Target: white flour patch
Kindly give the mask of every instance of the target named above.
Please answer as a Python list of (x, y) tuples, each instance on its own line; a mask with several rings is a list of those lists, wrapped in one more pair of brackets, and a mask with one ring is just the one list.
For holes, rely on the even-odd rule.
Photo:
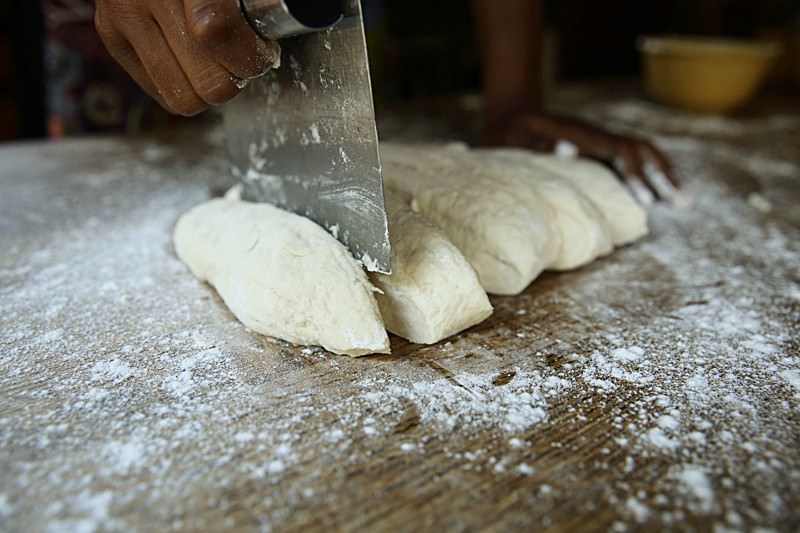
[(517, 470), (521, 475), (526, 476), (532, 476), (535, 472), (534, 468), (529, 465), (525, 463), (522, 463), (517, 466)]
[(673, 451), (678, 449), (680, 445), (679, 441), (668, 436), (663, 429), (658, 427), (656, 428), (652, 428), (644, 434), (645, 441), (656, 448), (660, 448), (664, 450)]
[(714, 499), (714, 492), (711, 486), (706, 470), (700, 467), (693, 465), (686, 465), (675, 472), (675, 478), (683, 487), (686, 492), (694, 499), (699, 511), (707, 513), (711, 510)]
[(650, 514), (650, 510), (644, 505), (640, 502), (634, 497), (629, 497), (625, 503), (627, 510), (631, 513), (633, 517), (636, 522), (642, 522), (646, 521)]
[(109, 516), (113, 495), (112, 491), (105, 491), (94, 495), (86, 490), (74, 497), (70, 511), (72, 517), (51, 522), (46, 529), (53, 532), (62, 531), (73, 531), (83, 533), (91, 533), (99, 530), (110, 529), (114, 524)]
[(792, 370), (787, 369), (780, 372), (780, 376), (800, 394), (800, 370), (790, 369)]
[(436, 424), (449, 431), (466, 431), (484, 427), (498, 427), (508, 432), (528, 429), (547, 419), (546, 402), (540, 388), (543, 379), (539, 373), (518, 371), (507, 385), (499, 387), (493, 384), (494, 374), (481, 374), (461, 373), (443, 378), (414, 382), (386, 379), (370, 379), (361, 383), (361, 388), (365, 391), (362, 398), (378, 409), (395, 409), (402, 399), (416, 404), (423, 422)]
[(110, 382), (116, 384), (140, 374), (139, 370), (134, 368), (127, 363), (114, 358), (113, 360), (99, 362), (94, 364), (91, 369), (91, 381), (97, 381)]
[(637, 346), (626, 348), (617, 348), (612, 351), (611, 357), (617, 361), (624, 363), (631, 363), (639, 361), (645, 353), (643, 349)]
[(105, 446), (101, 455), (105, 456), (105, 461), (107, 465), (106, 471), (108, 475), (123, 475), (128, 473), (132, 470), (142, 469), (147, 463), (147, 451), (145, 443), (136, 440), (124, 441), (126, 442), (114, 441), (110, 442)]

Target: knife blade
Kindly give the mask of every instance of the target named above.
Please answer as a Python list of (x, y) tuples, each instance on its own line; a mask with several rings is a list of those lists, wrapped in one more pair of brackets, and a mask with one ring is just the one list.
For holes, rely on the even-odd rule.
[(224, 124), (234, 172), (242, 185), (243, 198), (250, 201), (268, 202), (307, 217), (326, 228), (338, 239), (371, 271), (390, 273), (390, 246), (369, 67), (361, 6), (358, 0), (334, 2), (295, 2), (280, 0), (241, 0), (243, 9), (252, 26), (264, 37), (281, 39), (282, 66), (249, 83), (241, 93), (224, 107)]

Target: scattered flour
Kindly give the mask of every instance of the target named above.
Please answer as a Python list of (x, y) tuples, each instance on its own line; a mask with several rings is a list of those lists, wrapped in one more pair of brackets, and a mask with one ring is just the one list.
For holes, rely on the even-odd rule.
[(788, 369), (780, 372), (780, 376), (790, 385), (796, 389), (797, 393), (800, 394), (800, 370), (792, 369)]
[(678, 482), (682, 484), (686, 492), (695, 499), (698, 506), (698, 511), (704, 513), (710, 512), (713, 505), (714, 497), (714, 492), (712, 488), (705, 469), (692, 465), (686, 465), (675, 473), (675, 477)]
[(642, 522), (646, 521), (650, 514), (650, 510), (644, 505), (635, 498), (636, 497), (631, 496), (626, 500), (625, 505), (627, 509), (633, 517), (637, 522)]
[(140, 370), (131, 366), (125, 362), (117, 359), (108, 361), (104, 361), (94, 364), (91, 370), (92, 377), (91, 378), (92, 381), (102, 381), (117, 384), (131, 377), (139, 375)]
[[(209, 508), (225, 509), (227, 493), (259, 494), (250, 511), (262, 528), (279, 530), (300, 506), (334, 506), (335, 488), (347, 486), (349, 476), (401, 451), (412, 469), (431, 453), (458, 468), (441, 473), (442, 483), (504, 483), (511, 477), (541, 484), (530, 498), (569, 498), (580, 479), (604, 480), (596, 505), (610, 505), (625, 520), (613, 529), (645, 522), (676, 530), (690, 516), (712, 517), (721, 530), (784, 529), (800, 494), (800, 460), (795, 449), (800, 435), (800, 362), (797, 311), (800, 231), (778, 217), (791, 216), (771, 188), (789, 178), (788, 160), (741, 154), (722, 141), (690, 139), (665, 132), (658, 138), (697, 193), (695, 210), (678, 214), (658, 205), (652, 211), (652, 237), (581, 271), (545, 279), (517, 299), (495, 299), (497, 314), (491, 335), (505, 336), (503, 352), (485, 346), (482, 334), (469, 332), (441, 345), (418, 350), (414, 357), (352, 361), (311, 348), (298, 349), (248, 333), (228, 315), (213, 293), (188, 275), (171, 250), (170, 233), (177, 215), (228, 183), (222, 157), (186, 158), (169, 150), (147, 156), (159, 165), (147, 165), (123, 143), (91, 141), (102, 162), (91, 176), (68, 175), (64, 180), (78, 191), (57, 196), (46, 207), (33, 200), (41, 181), (20, 184), (20, 202), (3, 215), (3, 254), (0, 258), (0, 388), (5, 404), (25, 407), (14, 412), (0, 408), (0, 517), (10, 530), (126, 530), (131, 508), (148, 509), (153, 523), (173, 524), (176, 529), (223, 529), (225, 519), (203, 524), (193, 519)], [(736, 191), (715, 168), (750, 174), (773, 204), (769, 214), (747, 207), (747, 192)], [(699, 119), (690, 129), (699, 135), (730, 136), (748, 129), (734, 119)], [(646, 104), (631, 103), (594, 110), (599, 116), (614, 111), (620, 128), (651, 113)], [(58, 177), (75, 145), (54, 145), (40, 168)], [(593, 449), (599, 460), (569, 462), (567, 476), (553, 474), (546, 465), (552, 452), (580, 458)], [(775, 119), (761, 125), (777, 139), (797, 122)], [(4, 171), (22, 173), (35, 154), (19, 146), (20, 161)], [(564, 328), (550, 332), (546, 310), (557, 309)], [(685, 123), (665, 121), (662, 129), (684, 130)], [(329, 382), (341, 375), (352, 376), (333, 391)], [(7, 235), (31, 234), (24, 243)], [(595, 430), (602, 442), (588, 441)], [(323, 472), (331, 485), (319, 485)], [(197, 499), (198, 486), (209, 496)]]
[(677, 450), (681, 443), (674, 438), (670, 438), (661, 428), (655, 427), (657, 428), (652, 428), (644, 434), (646, 442), (655, 447), (672, 451)]
[(423, 422), (437, 424), (447, 431), (470, 431), (481, 427), (496, 426), (507, 432), (513, 432), (528, 429), (547, 419), (545, 408), (546, 403), (540, 388), (542, 377), (538, 372), (518, 371), (508, 384), (498, 388), (493, 383), (496, 373), (479, 374), (463, 373), (442, 378), (431, 378), (410, 382), (403, 380), (370, 379), (361, 383), (361, 388), (365, 391), (363, 398), (376, 407), (383, 409), (391, 409), (405, 401), (411, 402), (418, 407)]
[(532, 467), (525, 463), (522, 463), (517, 466), (517, 470), (521, 475), (526, 476), (532, 476), (535, 472), (535, 471)]

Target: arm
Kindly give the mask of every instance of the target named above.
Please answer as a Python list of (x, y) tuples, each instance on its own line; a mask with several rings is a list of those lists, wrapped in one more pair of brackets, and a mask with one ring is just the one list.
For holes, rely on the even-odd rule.
[(542, 86), (540, 62), (542, 53), (543, 17), (543, 0), (473, 0), (473, 10), (479, 38), (484, 74), (484, 91), (487, 122), (491, 123), (520, 108), (540, 109), (542, 104)]
[(544, 23), (544, 0), (473, 0), (473, 9), (481, 47), (484, 76), (485, 116), (486, 126), (483, 139), (484, 144), (520, 146), (547, 152), (553, 151), (559, 141), (567, 141), (576, 147), (580, 155), (597, 159), (611, 165), (645, 204), (653, 200), (652, 190), (671, 201), (678, 183), (671, 170), (668, 160), (648, 141), (612, 133), (577, 119), (548, 113), (543, 109), (541, 70), (542, 42)]
[(96, 0), (95, 25), (110, 53), (126, 70), (136, 82), (167, 110), (177, 114), (194, 115), (211, 105), (223, 103), (237, 94), (243, 85), (242, 81), (256, 77), (268, 71), (278, 54), (278, 44), (261, 40), (249, 26), (240, 11), (238, 2), (234, 0)]

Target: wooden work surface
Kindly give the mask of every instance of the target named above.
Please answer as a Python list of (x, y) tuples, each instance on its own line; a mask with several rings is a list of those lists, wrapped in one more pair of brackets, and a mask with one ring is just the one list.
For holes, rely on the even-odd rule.
[(0, 531), (322, 530), (419, 531), (527, 530), (580, 531), (679, 529), (751, 530), (756, 526), (796, 532), (800, 523), (800, 115), (778, 109), (741, 119), (683, 117), (634, 98), (599, 99), (579, 90), (565, 95), (565, 106), (618, 129), (652, 136), (670, 155), (695, 197), (695, 209), (678, 213), (661, 206), (651, 209), (651, 236), (575, 273), (545, 275), (519, 297), (494, 298), (495, 314), (489, 321), (436, 346), (420, 347), (392, 338), (394, 355), (354, 360), (263, 338), (240, 326), (211, 289), (194, 280), (171, 251), (171, 230), (179, 214), (228, 185), (228, 171), (217, 131), (185, 139), (92, 139), (0, 147)]

